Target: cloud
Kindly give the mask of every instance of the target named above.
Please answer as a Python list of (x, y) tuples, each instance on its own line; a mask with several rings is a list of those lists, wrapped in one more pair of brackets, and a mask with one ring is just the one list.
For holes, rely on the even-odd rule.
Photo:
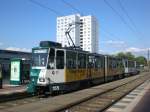
[(125, 47), (126, 45), (124, 41), (111, 40), (107, 40), (109, 41), (102, 41), (101, 43), (113, 46), (114, 47)]
[(106, 52), (102, 50), (99, 50), (99, 53), (102, 54), (106, 54)]
[(112, 54), (103, 50), (99, 50), (99, 54), (107, 55)]
[(117, 41), (110, 40), (106, 41), (103, 41), (104, 43), (109, 44), (125, 44), (125, 42), (123, 41)]
[(17, 51), (27, 52), (31, 52), (31, 49), (23, 48), (10, 47), (9, 47), (7, 48), (6, 49), (6, 50)]
[(142, 48), (131, 47), (129, 48), (128, 48), (124, 51), (127, 52), (144, 52), (148, 51), (148, 47), (147, 49), (145, 48), (146, 49)]

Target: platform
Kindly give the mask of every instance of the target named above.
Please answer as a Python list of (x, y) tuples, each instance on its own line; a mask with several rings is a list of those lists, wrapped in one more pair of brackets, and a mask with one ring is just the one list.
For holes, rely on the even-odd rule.
[(1, 102), (13, 99), (14, 98), (17, 96), (22, 95), (26, 93), (26, 85), (14, 85), (4, 84), (2, 89), (0, 89), (0, 102)]
[(108, 109), (104, 112), (150, 112), (150, 106), (149, 108), (150, 100), (150, 80), (147, 81), (138, 87), (123, 98)]

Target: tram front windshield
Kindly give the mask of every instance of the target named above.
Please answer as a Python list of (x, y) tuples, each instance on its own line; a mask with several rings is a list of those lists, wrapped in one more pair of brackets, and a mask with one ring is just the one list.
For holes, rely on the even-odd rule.
[(32, 61), (32, 66), (33, 66), (36, 67), (34, 66), (41, 67), (46, 67), (48, 54), (48, 49), (35, 49), (37, 50), (33, 50)]

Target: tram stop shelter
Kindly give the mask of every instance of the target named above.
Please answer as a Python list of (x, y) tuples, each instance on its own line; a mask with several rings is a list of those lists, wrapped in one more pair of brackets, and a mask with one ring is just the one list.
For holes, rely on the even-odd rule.
[(27, 84), (29, 82), (30, 78), (29, 79), (30, 75), (29, 77), (30, 71), (30, 65), (31, 61), (29, 60), (21, 59), (17, 59), (13, 58), (12, 60), (11, 58), (11, 63), (10, 78), (10, 84), (12, 85), (16, 85)]

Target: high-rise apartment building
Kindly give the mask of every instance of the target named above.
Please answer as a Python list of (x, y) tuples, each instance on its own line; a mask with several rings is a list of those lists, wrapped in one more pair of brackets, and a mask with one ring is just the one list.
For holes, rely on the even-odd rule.
[(82, 16), (81, 18), (80, 16), (80, 21), (84, 23), (80, 26), (80, 46), (83, 50), (92, 52), (97, 53), (98, 53), (99, 42), (98, 33), (98, 23), (95, 17), (91, 16)]
[[(63, 48), (64, 46), (73, 46), (69, 38), (66, 37), (65, 33), (69, 26), (69, 24), (76, 22), (80, 22), (80, 15), (78, 14), (74, 15), (72, 15), (60, 17), (57, 18), (57, 42), (62, 43)], [(71, 30), (70, 34), (73, 41), (76, 46), (80, 46), (80, 26), (75, 25), (73, 29)], [(70, 43), (70, 45), (68, 44)], [(69, 40), (69, 43), (68, 42)]]
[(57, 42), (62, 43), (62, 46), (69, 46), (68, 41), (72, 47), (72, 44), (70, 40), (66, 38), (65, 32), (69, 26), (70, 23), (80, 22), (84, 23), (79, 25), (77, 24), (76, 23), (74, 27), (71, 31), (70, 34), (72, 39), (76, 46), (80, 46), (83, 50), (92, 52), (93, 53), (98, 53), (99, 44), (98, 31), (98, 24), (97, 20), (94, 16), (88, 15), (90, 16), (81, 16), (79, 14), (73, 15), (72, 15), (60, 17), (57, 18)]

